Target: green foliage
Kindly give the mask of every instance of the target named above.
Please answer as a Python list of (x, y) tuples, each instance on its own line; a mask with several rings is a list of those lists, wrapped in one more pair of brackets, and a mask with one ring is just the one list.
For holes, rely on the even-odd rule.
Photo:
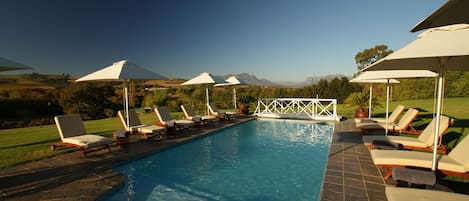
[(369, 104), (369, 100), (370, 96), (369, 95), (369, 91), (365, 90), (363, 90), (359, 92), (354, 92), (350, 94), (344, 102), (346, 104), (348, 104), (352, 106), (356, 106), (363, 109), (368, 109)]
[(241, 104), (249, 104), (255, 102), (256, 100), (253, 96), (249, 95), (242, 95), (238, 97), (238, 102)]
[(453, 97), (465, 97), (469, 96), (469, 85), (469, 72), (465, 72), (453, 71), (452, 72), (448, 72), (446, 75), (446, 79), (448, 80), (452, 80), (453, 81), (446, 85), (445, 90), (447, 95)]
[(166, 104), (168, 100), (167, 90), (161, 89), (163, 90), (154, 90), (153, 93), (154, 96), (153, 105), (162, 106), (166, 105)]
[(359, 71), (365, 68), (375, 62), (379, 60), (392, 53), (394, 51), (392, 50), (388, 50), (388, 49), (387, 45), (381, 44), (383, 45), (376, 45), (375, 47), (363, 50), (362, 52), (358, 52), (355, 57), (356, 65), (357, 63), (357, 68)]
[(108, 85), (100, 85), (93, 83), (80, 83), (76, 84), (70, 85), (60, 90), (59, 104), (63, 107), (64, 113), (69, 114), (78, 113), (83, 114), (83, 119), (96, 119), (108, 117), (109, 113), (114, 113), (108, 111), (109, 109), (113, 110), (118, 108), (115, 104), (111, 102), (108, 98), (114, 96), (114, 90), (112, 86)]

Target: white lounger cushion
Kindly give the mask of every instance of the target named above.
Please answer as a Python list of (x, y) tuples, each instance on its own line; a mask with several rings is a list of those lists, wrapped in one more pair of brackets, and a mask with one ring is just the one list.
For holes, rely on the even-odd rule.
[(142, 124), (135, 110), (136, 109), (130, 109), (129, 112), (129, 123), (130, 127), (126, 127), (126, 117), (124, 116), (124, 112), (121, 110), (118, 111), (118, 115), (120, 119), (122, 124), (127, 130), (132, 132), (147, 133), (152, 133), (154, 134), (161, 131), (163, 131), (167, 128), (160, 126), (152, 125)]
[[(370, 150), (371, 156), (373, 161), (375, 165), (390, 165), (409, 166), (416, 167), (431, 168), (432, 164), (432, 153), (424, 152), (413, 151), (399, 150)], [(463, 173), (468, 171), (469, 168), (465, 168), (462, 164), (451, 158), (447, 155), (438, 155), (438, 170), (446, 170)]]
[(137, 128), (138, 132), (143, 133), (152, 133), (154, 134), (161, 131), (163, 131), (167, 128), (164, 127), (152, 125), (142, 125), (144, 126), (140, 127)]
[[(400, 131), (404, 129), (410, 125), (412, 121), (419, 114), (418, 110), (411, 108), (403, 115), (403, 116), (399, 121), (397, 124), (388, 124), (387, 130), (391, 130)], [(385, 129), (386, 127), (386, 123), (363, 123), (357, 125), (358, 128), (366, 130), (381, 129)]]
[[(431, 168), (432, 158), (432, 153), (412, 151), (398, 150), (371, 150), (370, 152), (373, 161), (375, 165), (391, 165), (410, 166), (427, 168)], [(452, 171), (454, 172), (465, 173), (469, 171), (469, 157), (467, 157), (467, 150), (469, 147), (469, 136), (465, 136), (454, 148), (448, 155), (438, 155), (437, 159), (438, 161), (437, 169), (442, 170)]]
[(364, 135), (362, 138), (363, 141), (365, 145), (369, 145), (375, 140), (388, 141), (402, 144), (406, 146), (422, 147), (423, 148), (430, 146), (424, 143), (417, 138), (412, 137), (396, 136), (373, 135), (372, 135)]
[[(373, 140), (381, 140), (388, 141), (401, 144), (405, 146), (410, 146), (426, 148), (432, 145), (434, 141), (434, 137), (433, 133), (435, 128), (436, 123), (436, 119), (434, 118), (427, 127), (426, 127), (418, 138), (398, 136), (368, 135), (363, 136), (362, 139), (365, 145), (371, 144)], [(440, 128), (439, 136), (443, 135), (448, 128), (450, 124), (450, 118), (446, 116), (441, 115), (440, 120), (440, 125), (439, 130)]]
[(189, 120), (171, 120), (177, 125), (186, 126), (190, 126), (194, 125), (194, 122)]
[(208, 121), (212, 120), (216, 120), (218, 118), (215, 116), (210, 115), (202, 116), (195, 115), (195, 113), (191, 105), (187, 104), (183, 104), (182, 106), (181, 104), (181, 109), (183, 110), (183, 114), (184, 112), (186, 118), (196, 122), (198, 122), (202, 120)]
[(202, 120), (215, 120), (216, 118), (216, 116), (208, 115), (204, 115), (206, 116), (201, 116)]
[(194, 125), (194, 121), (188, 120), (173, 120), (167, 107), (157, 107), (159, 108), (155, 108), (154, 111), (155, 112), (157, 116), (159, 121), (164, 125), (171, 127), (172, 127), (175, 125), (181, 126), (184, 127), (189, 127)]
[(93, 135), (87, 134), (85, 127), (83, 123), (79, 114), (73, 114), (69, 115), (59, 115), (54, 117), (62, 142), (75, 145), (80, 146), (86, 149), (97, 146), (106, 145), (110, 144), (112, 141), (112, 139), (97, 135)]
[(91, 135), (85, 134), (87, 135), (83, 135), (77, 136), (64, 138), (62, 141), (63, 143), (67, 143), (76, 145), (84, 147), (86, 150), (88, 147), (92, 147), (106, 145), (111, 143), (113, 141), (109, 138), (108, 138), (101, 136), (95, 135)]
[(409, 188), (386, 186), (385, 190), (388, 201), (439, 201), (443, 200), (458, 201), (465, 201), (469, 200), (469, 196), (467, 195), (448, 192), (432, 190), (421, 189)]
[[(389, 117), (389, 123), (393, 123), (397, 122), (398, 118), (400, 115), (405, 109), (406, 108), (402, 105), (398, 105), (393, 111)], [(386, 123), (386, 118), (355, 118), (355, 121), (356, 125), (361, 124), (359, 123), (364, 123), (373, 121), (379, 123)]]

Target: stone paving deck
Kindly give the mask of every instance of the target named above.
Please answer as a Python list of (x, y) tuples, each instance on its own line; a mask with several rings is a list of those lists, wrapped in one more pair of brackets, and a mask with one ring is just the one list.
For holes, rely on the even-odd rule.
[(385, 185), (381, 172), (373, 164), (368, 150), (361, 140), (362, 136), (355, 126), (354, 122), (349, 120), (336, 124), (335, 131), (332, 141), (329, 154), (329, 158), (326, 171), (321, 198), (322, 201), (383, 201), (387, 200), (384, 193)]

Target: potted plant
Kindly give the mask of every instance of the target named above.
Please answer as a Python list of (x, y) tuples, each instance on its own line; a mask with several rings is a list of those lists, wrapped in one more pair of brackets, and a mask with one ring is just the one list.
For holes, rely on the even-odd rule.
[(249, 114), (249, 104), (255, 100), (255, 98), (251, 96), (247, 95), (241, 95), (243, 96), (239, 96), (238, 101), (239, 103), (238, 108), (239, 114), (241, 114), (245, 115)]
[(359, 92), (354, 92), (350, 94), (344, 102), (347, 104), (354, 106), (358, 106), (357, 107), (354, 114), (355, 119), (356, 118), (367, 118), (369, 114), (368, 113), (369, 98), (369, 94), (367, 90), (363, 90)]

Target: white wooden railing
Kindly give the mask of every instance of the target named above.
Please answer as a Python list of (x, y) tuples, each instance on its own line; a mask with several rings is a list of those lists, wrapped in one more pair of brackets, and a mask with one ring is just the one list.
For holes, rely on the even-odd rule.
[(253, 114), (259, 117), (276, 118), (303, 119), (320, 120), (329, 120), (338, 121), (341, 119), (337, 114), (337, 99), (320, 99), (298, 98), (264, 98), (258, 100), (257, 108)]

